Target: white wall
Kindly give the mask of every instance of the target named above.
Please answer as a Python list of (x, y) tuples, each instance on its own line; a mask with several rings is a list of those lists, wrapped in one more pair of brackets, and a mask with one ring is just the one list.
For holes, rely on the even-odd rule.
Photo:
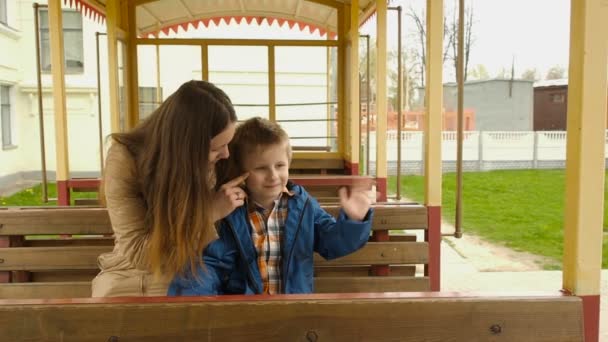
[[(11, 28), (0, 27), (0, 78), (0, 83), (14, 85), (14, 137), (18, 147), (10, 150), (0, 150), (0, 187), (3, 179), (26, 173), (35, 174), (41, 170), (40, 133), (38, 113), (33, 0), (9, 0), (9, 23)], [(96, 175), (100, 170), (96, 55), (95, 32), (104, 32), (106, 26), (83, 17), (84, 73), (65, 75), (68, 122), (69, 169), (72, 175)], [(245, 119), (256, 115), (268, 117), (268, 74), (267, 47), (246, 47), (212, 46), (209, 51), (210, 80), (226, 91), (235, 104), (261, 104), (265, 107), (236, 106), (238, 119)], [(327, 65), (327, 47), (276, 47), (276, 100), (278, 104), (316, 102), (327, 102), (332, 96), (328, 96)], [(201, 52), (199, 46), (160, 46), (160, 83), (164, 100), (184, 82), (193, 79), (202, 79)], [(42, 74), (45, 141), (47, 171), (54, 172), (56, 163), (55, 156), (54, 115), (51, 74)], [(157, 85), (155, 46), (140, 46), (138, 51), (139, 83), (141, 87), (153, 87)], [(108, 107), (107, 41), (105, 36), (100, 36), (102, 125), (104, 138), (110, 133), (110, 117)], [(319, 118), (324, 120), (331, 109), (326, 105), (281, 107), (277, 108), (277, 119)], [(328, 134), (329, 123), (324, 122), (284, 123), (286, 129), (291, 136), (324, 136)], [(312, 39), (309, 33), (296, 33), (286, 27), (257, 27), (258, 34), (273, 32), (296, 39)], [(293, 145), (318, 146), (330, 144), (324, 139), (304, 140), (294, 139)], [(227, 30), (224, 24), (206, 30), (206, 37), (222, 36)], [(196, 37), (197, 32), (190, 32), (181, 36)], [(47, 1), (37, 1), (43, 5)]]

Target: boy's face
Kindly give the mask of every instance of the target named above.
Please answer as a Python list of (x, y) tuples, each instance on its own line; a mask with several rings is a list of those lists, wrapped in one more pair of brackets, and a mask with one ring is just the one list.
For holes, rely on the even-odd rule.
[(252, 200), (253, 200), (264, 206), (268, 205), (278, 197), (287, 184), (289, 173), (288, 142), (284, 142), (273, 145), (258, 147), (255, 153), (248, 155), (244, 161), (244, 170), (249, 172), (249, 176), (246, 180), (246, 185)]

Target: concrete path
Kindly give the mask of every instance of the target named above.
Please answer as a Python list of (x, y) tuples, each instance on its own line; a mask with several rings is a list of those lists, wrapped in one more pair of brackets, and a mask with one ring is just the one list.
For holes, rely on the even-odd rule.
[[(441, 291), (498, 291), (502, 292), (517, 291), (547, 291), (558, 290), (562, 288), (562, 271), (525, 270), (521, 271), (482, 271), (476, 266), (479, 262), (471, 259), (479, 257), (479, 250), (467, 256), (466, 246), (459, 245), (458, 240), (449, 238), (442, 241), (441, 250), (442, 269), (441, 274)], [(602, 270), (601, 284), (600, 341), (608, 342), (608, 270)], [(494, 258), (498, 267), (506, 263), (503, 257), (498, 255)], [(484, 264), (488, 265), (488, 260), (483, 260)]]

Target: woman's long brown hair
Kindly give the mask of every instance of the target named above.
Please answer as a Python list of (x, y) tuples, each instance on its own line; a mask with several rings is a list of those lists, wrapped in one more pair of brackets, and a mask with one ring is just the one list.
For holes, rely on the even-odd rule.
[(230, 99), (224, 92), (210, 83), (203, 81), (191, 81), (184, 84), (173, 94), (166, 99), (154, 113), (129, 132), (111, 134), (113, 141), (125, 145), (135, 159), (141, 193), (147, 208), (144, 224), (149, 233), (147, 259), (149, 268), (155, 275), (172, 276), (180, 274), (188, 267), (195, 272), (196, 266), (202, 263), (201, 256), (203, 250), (216, 235), (211, 217), (211, 206), (214, 192), (212, 170), (208, 160), (209, 156), (211, 139), (222, 132), (237, 119)]

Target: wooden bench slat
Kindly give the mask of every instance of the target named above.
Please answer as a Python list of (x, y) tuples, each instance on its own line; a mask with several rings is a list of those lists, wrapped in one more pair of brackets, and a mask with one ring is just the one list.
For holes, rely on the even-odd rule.
[(65, 282), (41, 282), (23, 283), (8, 283), (0, 284), (0, 298), (9, 299), (46, 299), (69, 298), (84, 298), (91, 297), (91, 281), (67, 281)]
[(371, 292), (400, 292), (423, 291), (430, 291), (430, 282), (428, 277), (406, 277), (384, 276), (364, 276), (360, 277), (315, 277), (315, 293), (348, 293)]
[[(428, 225), (428, 220), (426, 207), (419, 205), (395, 206), (397, 205), (374, 205), (375, 216), (373, 222), (373, 230), (393, 230), (416, 229), (427, 229)], [(327, 205), (323, 207), (326, 211), (334, 216), (339, 214), (340, 206), (333, 206)]]
[(424, 264), (428, 262), (428, 243), (424, 242), (369, 242), (361, 249), (349, 255), (333, 260), (324, 260), (320, 255), (316, 254), (314, 258), (315, 265), (321, 266), (338, 265), (374, 265), (397, 264)]
[(31, 278), (31, 282), (78, 282), (82, 281), (89, 282), (99, 273), (99, 269), (94, 269), (72, 270), (44, 270), (32, 272), (28, 272)]
[(4, 210), (0, 211), (0, 235), (41, 235), (64, 234), (80, 234), (84, 235), (107, 234), (112, 234), (111, 224), (106, 208), (74, 208), (72, 209), (52, 209)]
[[(92, 269), (97, 268), (97, 255), (113, 250), (111, 246), (75, 246), (73, 247), (40, 247), (32, 248), (26, 247), (0, 248), (0, 271), (13, 270), (22, 270), (26, 271), (60, 269)], [(369, 242), (363, 248), (352, 254), (335, 260), (327, 261), (315, 254), (315, 264), (319, 266), (340, 265), (366, 265), (399, 264), (424, 264), (428, 262), (428, 244), (424, 242)]]
[[(22, 210), (16, 209), (0, 210), (0, 235), (42, 235), (65, 234), (83, 235), (92, 234), (113, 234), (110, 220), (106, 208), (62, 208), (60, 209), (32, 209)], [(404, 206), (375, 204), (375, 218), (373, 222), (373, 230), (382, 230), (427, 229), (427, 212), (425, 207), (421, 205), (410, 205)], [(323, 207), (331, 214), (337, 216), (339, 212), (339, 205), (327, 205)]]
[(49, 247), (29, 248), (25, 247), (5, 248), (0, 248), (0, 270), (23, 270), (27, 271), (42, 270), (50, 270), (91, 269), (97, 269), (97, 258), (100, 254), (111, 251), (114, 248), (110, 246), (80, 246), (76, 247)]
[(305, 158), (297, 158), (297, 156), (293, 158), (290, 164), (290, 169), (302, 170), (304, 169), (308, 170), (319, 169), (344, 169), (344, 162), (341, 158), (331, 159)]
[(65, 239), (61, 238), (47, 239), (31, 239), (24, 240), (24, 244), (23, 247), (54, 247), (77, 246), (114, 246), (114, 237), (106, 237), (84, 238), (79, 238), (71, 238)]
[[(315, 293), (347, 293), (370, 292), (393, 292), (416, 291), (430, 291), (430, 283), (428, 277), (365, 277), (315, 277)], [(34, 298), (38, 299), (63, 298), (85, 298), (91, 296), (91, 281), (64, 281), (62, 282), (46, 282), (12, 283), (0, 284), (0, 298), (7, 299), (23, 299)]]
[[(456, 297), (385, 297), (379, 298), (356, 297), (345, 295), (322, 299), (318, 295), (274, 300), (241, 297), (233, 299), (211, 298), (161, 299), (139, 302), (133, 299), (114, 300), (110, 306), (107, 302), (50, 304), (0, 304), (0, 319), (3, 339), (10, 341), (108, 341), (112, 335), (127, 341), (196, 341), (201, 339), (223, 341), (293, 341), (314, 339), (320, 341), (517, 341), (550, 341), (554, 342), (583, 341), (582, 301), (575, 297), (488, 297), (484, 298)], [(493, 331), (492, 326), (502, 327), (500, 332)]]
[[(370, 271), (371, 265), (366, 265), (362, 266), (316, 266), (314, 269), (314, 273), (316, 277), (342, 277), (365, 276), (371, 276)], [(389, 265), (390, 273), (391, 276), (414, 276), (416, 271), (416, 266), (412, 265)]]

